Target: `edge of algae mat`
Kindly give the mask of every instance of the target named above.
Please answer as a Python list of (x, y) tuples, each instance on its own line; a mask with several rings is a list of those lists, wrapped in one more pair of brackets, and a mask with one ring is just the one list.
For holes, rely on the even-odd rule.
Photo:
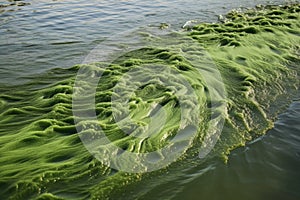
[[(243, 13), (234, 10), (226, 15), (226, 22), (218, 24), (201, 24), (194, 27), (190, 35), (201, 44), (205, 46), (215, 61), (223, 77), (228, 95), (228, 116), (225, 128), (229, 126), (236, 127), (232, 129), (240, 132), (233, 135), (241, 135), (244, 141), (233, 140), (231, 148), (227, 140), (228, 151), (224, 152), (227, 155), (229, 151), (239, 145), (244, 145), (245, 141), (264, 133), (273, 126), (273, 123), (278, 113), (286, 107), (299, 86), (299, 55), (300, 33), (299, 29), (300, 25), (300, 11), (299, 4), (279, 6), (258, 6), (254, 9), (247, 10)], [(221, 137), (228, 137), (225, 130)], [(228, 134), (232, 135), (231, 129)]]
[[(230, 151), (263, 134), (268, 130), (272, 128), (277, 115), (284, 110), (296, 94), (299, 87), (299, 57), (300, 53), (299, 49), (300, 39), (300, 4), (294, 4), (282, 6), (260, 6), (242, 13), (234, 10), (226, 15), (227, 20), (225, 23), (211, 24), (199, 24), (193, 28), (189, 35), (207, 49), (221, 72), (226, 87), (227, 93), (228, 112), (224, 129), (213, 153), (221, 153), (224, 160), (226, 162)], [(107, 183), (100, 184), (93, 189), (95, 199), (99, 196), (108, 197), (116, 185)], [(106, 189), (101, 191), (101, 186), (107, 185)], [(170, 168), (175, 167), (176, 163), (173, 163)], [(118, 193), (113, 197), (118, 198)], [(196, 155), (193, 151), (191, 155)]]
[[(126, 193), (125, 188), (142, 179), (145, 180), (168, 170), (164, 169), (154, 172), (142, 174), (132, 174), (115, 171), (104, 166), (85, 150), (77, 134), (72, 113), (72, 89), (76, 73), (80, 65), (67, 69), (56, 69), (43, 76), (33, 79), (32, 82), (18, 87), (1, 87), (0, 102), (0, 150), (0, 185), (1, 189), (0, 196), (4, 198), (17, 199), (31, 198), (42, 199), (80, 199), (85, 198), (100, 199), (117, 198), (121, 194)], [(227, 109), (225, 126), (220, 139), (209, 156), (220, 155), (226, 160), (230, 150), (242, 145), (272, 128), (277, 115), (288, 105), (299, 86), (299, 80), (300, 4), (292, 4), (283, 6), (263, 6), (242, 12), (233, 11), (227, 14), (225, 23), (211, 24), (202, 23), (196, 26), (189, 32), (184, 33), (194, 39), (196, 44), (204, 46), (211, 55), (221, 73), (227, 92)], [(140, 54), (131, 55), (130, 59), (111, 65), (114, 72), (108, 70), (107, 76), (118, 75), (142, 63), (146, 63), (150, 60), (168, 65), (181, 72), (188, 71), (193, 68), (188, 61), (163, 48), (146, 51), (145, 57), (133, 57)], [(97, 105), (96, 111), (99, 119), (106, 123), (112, 117), (107, 107), (109, 103), (104, 102)], [(203, 134), (199, 134), (193, 145), (181, 159), (194, 160)], [(103, 98), (110, 93), (113, 84), (107, 84), (103, 90), (97, 92), (96, 97)], [(188, 167), (176, 164), (180, 161), (171, 164), (169, 170)], [(87, 65), (82, 67), (96, 67), (102, 65), (99, 63), (94, 65)], [(169, 106), (173, 106), (175, 100), (171, 98)], [(199, 88), (202, 89), (206, 86), (201, 82)], [(163, 179), (156, 184), (164, 183)], [(149, 188), (155, 187), (149, 183)]]

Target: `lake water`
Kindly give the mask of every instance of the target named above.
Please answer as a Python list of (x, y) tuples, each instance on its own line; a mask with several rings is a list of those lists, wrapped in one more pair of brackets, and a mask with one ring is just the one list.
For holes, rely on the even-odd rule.
[[(218, 14), (224, 14), (235, 8), (253, 7), (258, 4), (277, 4), (284, 3), (284, 1), (244, 0), (222, 0), (208, 1), (184, 0), (180, 1), (174, 0), (167, 1), (153, 0), (137, 1), (139, 0), (117, 1), (109, 0), (105, 1), (93, 0), (89, 1), (77, 0), (51, 0), (6, 1), (0, 0), (0, 85), (19, 85), (51, 69), (58, 68), (67, 68), (76, 64), (80, 64), (92, 49), (111, 36), (116, 37), (124, 32), (143, 27), (158, 26), (162, 23), (168, 23), (171, 30), (180, 30), (182, 25), (189, 20), (197, 20), (197, 22), (216, 22)], [(231, 153), (227, 165), (220, 161), (215, 161), (205, 170), (200, 166), (184, 173), (175, 181), (183, 181), (176, 184), (176, 191), (172, 185), (172, 180), (147, 190), (147, 185), (138, 185), (128, 189), (129, 196), (135, 197), (131, 194), (143, 192), (139, 199), (189, 199), (193, 200), (206, 199), (300, 199), (300, 124), (300, 99), (296, 97), (290, 107), (279, 116), (274, 128), (265, 135), (248, 144), (244, 147), (236, 149)], [(156, 180), (152, 179), (147, 182), (151, 185), (155, 184)]]
[[(189, 20), (197, 20), (200, 22), (215, 22), (219, 13), (224, 14), (233, 8), (248, 7), (268, 2), (269, 1), (249, 1), (245, 0), (241, 1), (195, 1), (191, 0), (177, 1), (90, 1), (43, 1), (21, 1), (31, 5), (19, 6), (9, 6), (1, 9), (0, 50), (0, 65), (1, 73), (0, 82), (5, 83), (17, 83), (26, 77), (36, 73), (40, 73), (46, 70), (57, 67), (68, 67), (82, 62), (84, 58), (95, 46), (108, 37), (114, 35), (139, 27), (144, 27), (150, 25), (158, 25), (161, 23), (169, 23), (173, 29), (177, 30)], [(2, 1), (1, 5), (10, 4), (15, 1)], [(273, 1), (274, 3), (283, 1)]]

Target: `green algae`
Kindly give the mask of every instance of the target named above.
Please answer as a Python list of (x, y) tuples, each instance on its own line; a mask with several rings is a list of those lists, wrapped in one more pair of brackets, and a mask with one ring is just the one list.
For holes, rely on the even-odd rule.
[[(232, 11), (226, 15), (227, 23), (213, 24), (199, 24), (189, 32), (181, 33), (183, 38), (187, 36), (193, 39), (195, 43), (189, 48), (196, 50), (198, 45), (204, 47), (208, 51), (221, 74), (227, 94), (226, 101), (225, 125), (218, 141), (211, 153), (203, 160), (196, 159), (208, 128), (207, 123), (211, 118), (210, 105), (216, 105), (221, 102), (212, 102), (208, 94), (210, 92), (203, 77), (198, 75), (188, 55), (163, 47), (138, 49), (120, 57), (103, 70), (103, 63), (84, 65), (78, 65), (68, 69), (56, 69), (33, 79), (30, 83), (17, 87), (1, 86), (0, 103), (0, 150), (0, 196), (7, 199), (119, 199), (127, 188), (142, 183), (148, 183), (149, 177), (169, 174), (155, 183), (162, 185), (178, 176), (178, 171), (202, 164), (210, 158), (217, 156), (226, 160), (230, 151), (263, 134), (272, 127), (277, 116), (289, 103), (299, 85), (300, 4), (281, 6), (262, 6), (243, 12)], [(168, 167), (151, 173), (125, 173), (110, 168), (93, 157), (83, 146), (74, 123), (73, 109), (87, 111), (93, 109), (91, 105), (83, 105), (76, 108), (72, 107), (72, 97), (76, 74), (79, 69), (86, 68), (88, 72), (103, 73), (96, 91), (96, 115), (107, 137), (116, 145), (125, 150), (132, 152), (151, 152), (166, 146), (178, 129), (181, 115), (177, 98), (167, 87), (157, 84), (142, 85), (130, 100), (130, 116), (137, 123), (145, 125), (152, 123), (145, 117), (154, 102), (159, 102), (167, 111), (167, 124), (164, 130), (147, 141), (126, 134), (118, 128), (114, 120), (111, 99), (115, 94), (114, 89), (122, 79), (122, 75), (140, 66), (144, 66), (152, 63), (162, 66), (167, 66), (181, 73), (190, 83), (193, 89), (197, 92), (198, 102), (201, 107), (201, 122), (206, 122), (199, 125), (198, 133), (186, 153)], [(97, 132), (91, 127), (79, 134), (97, 137)], [(207, 70), (211, 70), (203, 60), (198, 63)], [(126, 194), (127, 198), (139, 196), (137, 194)], [(202, 52), (193, 53), (198, 56), (203, 56)], [(148, 190), (155, 187), (150, 183)]]

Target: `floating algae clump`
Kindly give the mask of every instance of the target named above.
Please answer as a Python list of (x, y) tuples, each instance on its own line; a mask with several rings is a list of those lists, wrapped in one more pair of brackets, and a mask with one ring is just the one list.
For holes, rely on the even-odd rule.
[[(222, 134), (227, 146), (229, 143), (228, 138), (233, 139), (235, 135), (237, 140), (232, 142), (232, 147), (234, 147), (241, 138), (251, 139), (257, 135), (265, 133), (265, 130), (269, 129), (276, 115), (286, 104), (288, 95), (298, 86), (298, 82), (299, 44), (299, 4), (291, 6), (267, 6), (249, 10), (243, 13), (239, 13), (235, 11), (227, 14), (228, 22), (219, 24), (201, 24), (195, 27), (193, 31), (189, 34), (200, 43), (206, 47), (221, 72), (226, 88), (228, 95), (229, 118), (227, 119), (225, 128), (231, 126), (230, 135)], [(213, 29), (208, 33), (204, 32), (207, 29)], [(232, 133), (233, 129), (237, 131), (236, 134)], [(270, 23), (265, 24), (266, 20)]]
[[(157, 37), (145, 37), (155, 45), (148, 48), (136, 49), (117, 58), (111, 63), (99, 63), (75, 66), (68, 69), (55, 69), (44, 75), (32, 79), (30, 83), (16, 87), (6, 85), (0, 87), (0, 178), (0, 198), (6, 199), (103, 199), (134, 198), (140, 198), (154, 187), (175, 181), (186, 170), (204, 163), (210, 158), (220, 156), (225, 159), (231, 150), (263, 134), (272, 127), (278, 113), (284, 109), (296, 93), (299, 85), (300, 4), (281, 6), (264, 6), (242, 12), (233, 11), (226, 16), (226, 23), (214, 24), (199, 24), (190, 31), (178, 34), (170, 34), (169, 40), (176, 36), (176, 42), (163, 42)], [(146, 173), (127, 173), (112, 169), (95, 159), (92, 153), (97, 156), (97, 149), (90, 153), (81, 142), (82, 136), (95, 139), (99, 138), (99, 130), (95, 129), (94, 123), (100, 124), (103, 132), (112, 143), (127, 152), (142, 153), (153, 152), (166, 146), (175, 138), (178, 143), (188, 148), (176, 161), (157, 171)], [(101, 77), (94, 94), (86, 93), (86, 98), (95, 98), (95, 105), (72, 106), (74, 87), (78, 70), (86, 70), (90, 77)], [(205, 159), (198, 158), (200, 148), (205, 140), (210, 121), (216, 117), (213, 108), (222, 108), (225, 104), (227, 109), (222, 109), (219, 114), (224, 117), (224, 128), (214, 147)], [(215, 69), (220, 72), (226, 93), (222, 102), (211, 98), (211, 93), (223, 93), (217, 88), (209, 87), (208, 83), (213, 84), (218, 82), (212, 82)], [(175, 137), (185, 124), (190, 124), (198, 113), (197, 135), (186, 144), (185, 134)], [(74, 121), (79, 119), (73, 115), (73, 110), (85, 113), (94, 112), (98, 122), (79, 121), (76, 128)], [(126, 86), (128, 80), (141, 80), (146, 78), (129, 94), (117, 92)], [(144, 128), (151, 126), (153, 131), (146, 136), (135, 127), (127, 123), (128, 117), (139, 127)], [(123, 115), (127, 110), (119, 105), (122, 95), (128, 97), (128, 115)], [(154, 78), (138, 73), (142, 68), (145, 72), (159, 70)], [(202, 47), (208, 52), (216, 68), (203, 57)], [(177, 78), (166, 80), (166, 74), (182, 75), (184, 82)], [(165, 178), (150, 182), (151, 177), (159, 176), (166, 173)], [(79, 90), (88, 88), (90, 83), (81, 82)], [(199, 112), (191, 112), (196, 99)], [(124, 123), (122, 130), (118, 125), (115, 118)], [(155, 129), (155, 125), (161, 122), (163, 129)], [(194, 95), (193, 100), (183, 98), (189, 95)], [(186, 46), (183, 41), (194, 41)], [(135, 190), (135, 193), (127, 193), (128, 189)], [(175, 84), (171, 88), (163, 83)], [(152, 159), (160, 159), (164, 154)], [(175, 95), (174, 90), (182, 92)], [(150, 119), (166, 119), (156, 121)], [(112, 99), (116, 102), (115, 108)], [(141, 182), (145, 184), (134, 185)], [(190, 117), (185, 111), (190, 112)]]

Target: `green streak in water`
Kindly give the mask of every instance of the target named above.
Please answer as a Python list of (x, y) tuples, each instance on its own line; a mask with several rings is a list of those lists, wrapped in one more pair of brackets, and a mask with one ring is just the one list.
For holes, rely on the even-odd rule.
[[(174, 169), (184, 169), (196, 164), (195, 157), (205, 133), (207, 127), (205, 123), (201, 125), (199, 134), (194, 143), (186, 154), (166, 169), (144, 174), (132, 174), (115, 171), (103, 165), (92, 156), (83, 146), (77, 134), (72, 113), (72, 93), (75, 76), (80, 66), (100, 70), (101, 62), (91, 65), (77, 66), (67, 69), (57, 69), (35, 78), (29, 83), (18, 87), (6, 86), (1, 86), (0, 91), (0, 185), (2, 198), (19, 199), (80, 199), (84, 198), (103, 199), (110, 198), (115, 199), (137, 183), (143, 183), (150, 177), (160, 175)], [(225, 126), (220, 139), (209, 157), (221, 156), (226, 162), (229, 151), (263, 134), (272, 127), (277, 115), (287, 106), (299, 86), (299, 82), (300, 4), (285, 6), (270, 6), (247, 11), (243, 13), (232, 12), (227, 15), (228, 22), (221, 24), (200, 24), (193, 28), (191, 32), (183, 33), (183, 37), (187, 35), (195, 40), (195, 45), (203, 45), (211, 55), (221, 73), (227, 92), (227, 109)], [(96, 93), (96, 97), (99, 101), (96, 110), (99, 121), (103, 126), (109, 138), (121, 147), (134, 152), (144, 152), (156, 150), (167, 143), (167, 138), (172, 137), (172, 133), (176, 133), (180, 119), (180, 112), (177, 107), (176, 98), (170, 94), (164, 88), (157, 85), (149, 85), (136, 92), (137, 98), (132, 100), (132, 116), (135, 121), (141, 123), (150, 123), (142, 117), (148, 112), (151, 103), (163, 101), (168, 114), (168, 122), (165, 130), (145, 143), (140, 144), (138, 139), (124, 135), (113, 122), (110, 100), (112, 89), (123, 73), (142, 64), (153, 63), (166, 65), (183, 74), (198, 91), (199, 102), (203, 107), (203, 120), (209, 120), (209, 99), (206, 95), (203, 79), (194, 75), (192, 65), (186, 60), (175, 53), (163, 47), (159, 49), (141, 49), (124, 56), (108, 67), (104, 73)], [(143, 196), (144, 190), (139, 194), (127, 194), (126, 198)], [(163, 184), (165, 180), (159, 180), (156, 184)], [(150, 183), (148, 191), (154, 186)], [(172, 179), (172, 174), (165, 179)]]

